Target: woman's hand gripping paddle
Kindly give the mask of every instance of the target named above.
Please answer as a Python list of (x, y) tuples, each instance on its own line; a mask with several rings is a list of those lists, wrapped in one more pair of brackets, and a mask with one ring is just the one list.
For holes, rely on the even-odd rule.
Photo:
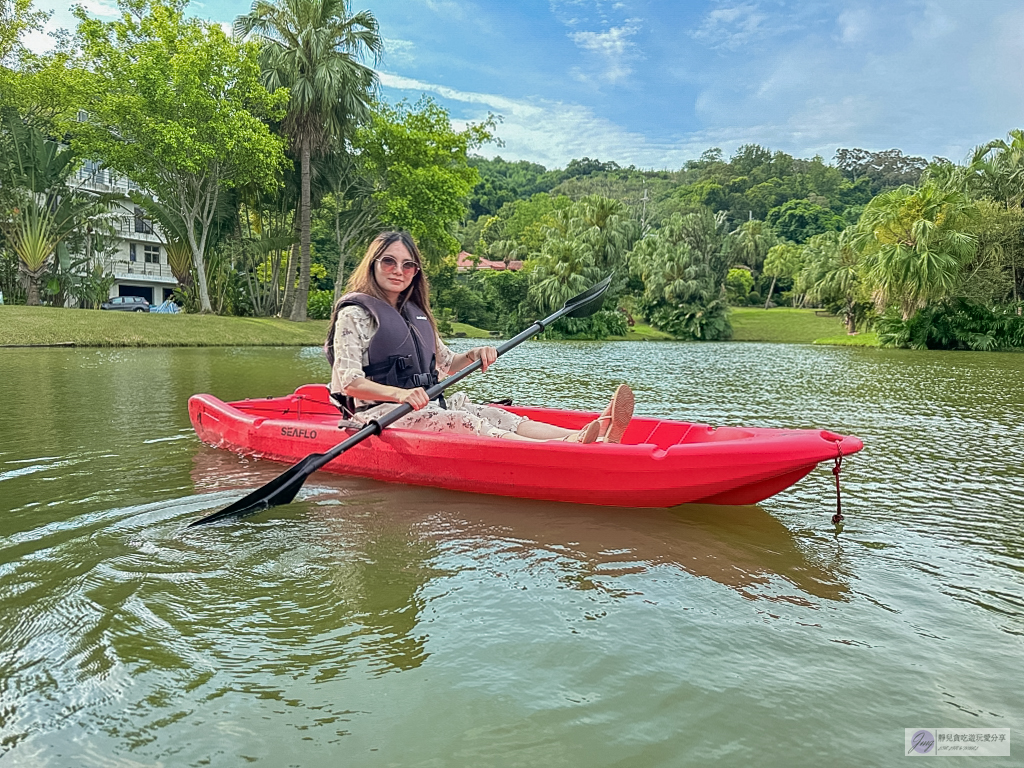
[[(414, 410), (407, 404), (402, 404), (378, 419), (371, 421), (359, 431), (327, 452), (307, 456), (275, 479), (224, 509), (190, 523), (189, 528), (233, 517), (248, 516), (268, 508), (291, 502), (309, 476), (346, 451), (371, 436), (380, 434), (384, 429)], [(609, 276), (596, 285), (567, 301), (563, 307), (548, 317), (535, 323), (496, 349), (499, 357), (543, 330), (562, 316), (585, 317), (597, 311), (612, 278)], [(426, 390), (428, 397), (434, 399), (445, 390), (481, 367), (481, 360), (476, 361)]]

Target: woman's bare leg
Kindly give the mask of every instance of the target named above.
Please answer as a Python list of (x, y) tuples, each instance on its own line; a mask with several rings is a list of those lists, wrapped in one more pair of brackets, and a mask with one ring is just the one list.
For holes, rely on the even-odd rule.
[(535, 440), (555, 440), (576, 434), (579, 430), (572, 430), (555, 426), (547, 423), (528, 420), (522, 422), (517, 428), (515, 436)]

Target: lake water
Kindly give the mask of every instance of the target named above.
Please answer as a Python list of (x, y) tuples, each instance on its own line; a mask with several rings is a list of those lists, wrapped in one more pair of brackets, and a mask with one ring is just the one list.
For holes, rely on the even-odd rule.
[[(234, 524), (185, 531), (185, 524), (240, 497), (284, 469), (204, 447), (192, 434), (185, 407), (190, 394), (207, 391), (225, 400), (283, 394), (329, 373), (317, 349), (0, 349), (0, 765), (29, 766), (705, 766), (893, 765), (904, 752), (904, 727), (1007, 727), (1024, 739), (1024, 355), (910, 352), (756, 344), (528, 343), (465, 384), (475, 400), (513, 395), (518, 403), (600, 409), (621, 380), (635, 386), (639, 413), (731, 425), (826, 428), (863, 437), (866, 448), (843, 465), (844, 531), (837, 536), (829, 520), (836, 504), (828, 465), (761, 506), (624, 510), (498, 499), (317, 474), (295, 503)], [(1021, 746), (1015, 758), (988, 758), (984, 765), (1019, 765)]]

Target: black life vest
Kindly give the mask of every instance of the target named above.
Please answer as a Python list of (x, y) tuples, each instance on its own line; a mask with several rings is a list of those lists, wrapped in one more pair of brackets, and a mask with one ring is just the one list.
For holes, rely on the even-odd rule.
[[(339, 307), (358, 305), (374, 317), (378, 327), (371, 339), (367, 353), (368, 362), (362, 367), (366, 378), (380, 384), (408, 389), (419, 387), (428, 388), (438, 382), (439, 376), (436, 367), (436, 337), (434, 329), (425, 312), (412, 302), (406, 302), (400, 312), (386, 302), (364, 293), (347, 293), (339, 299)], [(355, 412), (354, 399), (337, 392), (331, 395), (341, 406), (343, 411)], [(438, 396), (440, 403), (444, 407), (443, 396)]]

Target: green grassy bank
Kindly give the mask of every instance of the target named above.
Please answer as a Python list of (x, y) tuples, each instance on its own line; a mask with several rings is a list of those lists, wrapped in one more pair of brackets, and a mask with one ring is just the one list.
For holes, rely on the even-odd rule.
[(818, 339), (814, 340), (814, 344), (840, 346), (864, 346), (875, 347), (879, 346), (878, 335), (872, 331), (867, 333), (860, 333), (854, 336), (850, 336), (844, 333), (843, 335)]
[(752, 307), (732, 308), (729, 316), (734, 330), (733, 341), (750, 341), (788, 343), (813, 343), (819, 340), (839, 338), (860, 338), (846, 336), (846, 330), (842, 321), (836, 316), (820, 316), (812, 309), (773, 308), (768, 310)]
[[(109, 347), (166, 346), (320, 346), (325, 338), (328, 321), (293, 322), (276, 318), (247, 318), (219, 316), (151, 314), (20, 306), (0, 306), (0, 346), (40, 346), (63, 345)], [(813, 310), (780, 308), (765, 310), (757, 308), (735, 308), (730, 315), (736, 341), (877, 345), (874, 333), (848, 337), (839, 318), (817, 316)], [(639, 322), (627, 335), (611, 340), (667, 340), (672, 337)], [(456, 322), (453, 329), (469, 338), (491, 339), (487, 331)]]
[(625, 336), (618, 336), (610, 337), (610, 340), (643, 341), (654, 341), (671, 340), (674, 338), (669, 334), (665, 333), (645, 324), (637, 322), (634, 326), (629, 328)]
[(484, 339), (493, 338), (489, 331), (468, 324), (457, 322), (452, 322), (453, 335), (456, 337), (462, 337), (474, 339)]
[(178, 315), (18, 306), (0, 306), (0, 346), (35, 346), (64, 345), (110, 347), (167, 346), (320, 346), (326, 335), (327, 321), (312, 321), (296, 323), (276, 318), (246, 318), (206, 315)]
[[(638, 322), (634, 327), (628, 329), (627, 335), (621, 336), (613, 336), (608, 338), (609, 341), (633, 341), (672, 340), (672, 336), (647, 325)], [(475, 339), (489, 339), (496, 338), (486, 330), (462, 323), (452, 322), (454, 336)]]

